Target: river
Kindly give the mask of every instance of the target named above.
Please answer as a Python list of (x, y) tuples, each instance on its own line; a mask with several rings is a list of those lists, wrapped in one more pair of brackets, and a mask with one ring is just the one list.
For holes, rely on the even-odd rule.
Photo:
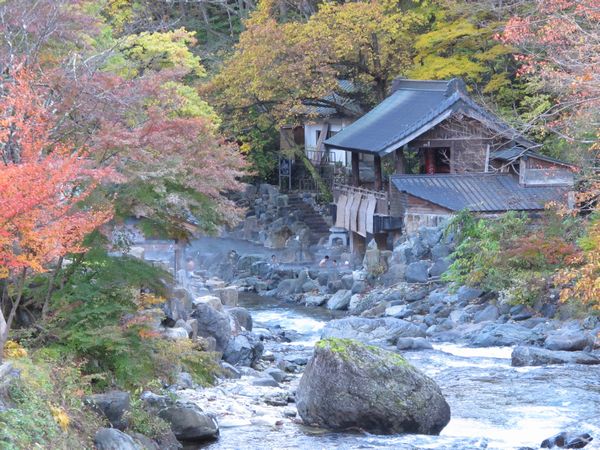
[[(290, 396), (298, 383), (299, 373), (279, 388), (252, 386), (252, 376), (245, 376), (238, 380), (228, 380), (216, 387), (197, 392), (184, 391), (186, 396), (206, 409), (217, 411), (221, 424), (220, 440), (203, 447), (211, 449), (367, 449), (372, 448), (415, 449), (517, 449), (521, 447), (538, 448), (542, 440), (562, 430), (587, 432), (598, 438), (585, 448), (600, 449), (600, 369), (596, 366), (557, 366), (514, 368), (510, 365), (510, 348), (469, 348), (447, 343), (437, 343), (432, 350), (404, 353), (405, 357), (438, 382), (451, 408), (453, 418), (439, 436), (403, 435), (383, 436), (355, 433), (334, 433), (303, 426), (289, 417), (290, 406), (272, 406), (264, 403), (264, 398)], [(239, 302), (252, 313), (256, 330), (265, 329), (289, 331), (293, 341), (288, 343), (266, 341), (265, 350), (295, 360), (309, 357), (325, 323), (334, 317), (333, 313), (323, 308), (309, 308), (251, 294), (244, 294)]]

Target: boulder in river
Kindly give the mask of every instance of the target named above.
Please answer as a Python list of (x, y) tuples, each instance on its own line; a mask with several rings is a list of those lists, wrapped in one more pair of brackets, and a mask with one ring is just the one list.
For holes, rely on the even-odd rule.
[(404, 320), (390, 317), (382, 318), (366, 318), (352, 316), (328, 322), (324, 328), (320, 338), (336, 338), (355, 339), (362, 342), (380, 345), (390, 344), (395, 345), (398, 338), (403, 337), (425, 337), (425, 331), (420, 327), (414, 324)]
[(473, 346), (480, 347), (524, 345), (534, 344), (540, 342), (542, 338), (541, 334), (536, 331), (514, 323), (502, 323), (488, 322), (485, 326), (471, 334), (469, 337)]
[(327, 308), (333, 310), (340, 310), (347, 309), (351, 299), (352, 295), (352, 291), (348, 290), (340, 290), (334, 294), (327, 302)]
[(251, 366), (261, 357), (264, 349), (264, 345), (256, 335), (250, 332), (242, 332), (236, 336), (232, 337), (224, 351), (223, 355), (223, 359), (231, 365)]
[(210, 414), (203, 412), (197, 407), (189, 405), (190, 406), (174, 406), (163, 409), (159, 413), (159, 417), (169, 423), (173, 432), (178, 440), (189, 442), (199, 442), (216, 439), (219, 434), (219, 430), (217, 420)]
[(591, 334), (577, 330), (567, 330), (565, 331), (559, 331), (552, 334), (547, 337), (544, 343), (545, 347), (550, 350), (575, 351), (583, 350), (587, 347), (592, 347), (594, 343), (594, 339)]
[(358, 429), (377, 434), (414, 433), (425, 434), (438, 434), (450, 421), (450, 409), (436, 383), (411, 365), (400, 355), (350, 339), (325, 339), (316, 344), (314, 353), (300, 381), (296, 394), (297, 409), (305, 423), (336, 430)]
[(590, 353), (579, 351), (566, 351), (550, 350), (536, 347), (518, 346), (513, 351), (511, 356), (512, 362), (512, 366), (518, 367), (527, 366), (538, 366), (554, 364), (573, 364), (596, 365), (600, 364), (600, 358)]
[(193, 312), (192, 315), (198, 322), (198, 335), (205, 337), (213, 337), (216, 342), (216, 350), (222, 352), (226, 347), (231, 336), (231, 328), (228, 314), (217, 310), (210, 305), (205, 303), (197, 303)]

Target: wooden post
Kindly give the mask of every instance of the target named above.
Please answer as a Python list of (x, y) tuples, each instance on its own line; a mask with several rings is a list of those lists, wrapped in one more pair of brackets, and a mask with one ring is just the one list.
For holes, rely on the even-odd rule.
[(404, 148), (400, 148), (396, 150), (395, 169), (395, 173), (398, 174), (405, 174), (406, 172), (406, 160), (404, 154)]
[(356, 152), (352, 152), (352, 185), (356, 187), (360, 186), (359, 158), (359, 154)]
[(383, 187), (382, 166), (381, 162), (381, 158), (379, 155), (375, 155), (374, 158), (374, 169), (375, 181), (375, 185), (374, 187), (376, 191), (381, 191)]

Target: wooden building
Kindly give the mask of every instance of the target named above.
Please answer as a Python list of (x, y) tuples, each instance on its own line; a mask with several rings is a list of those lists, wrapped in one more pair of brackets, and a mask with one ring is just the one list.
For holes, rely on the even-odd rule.
[[(537, 145), (471, 99), (462, 80), (432, 81), (399, 79), (394, 82), (391, 95), (358, 120), (324, 142), (325, 149), (349, 152), (352, 170), (351, 183), (334, 185), (336, 226), (349, 230), (354, 251), (361, 252), (367, 237), (374, 236), (379, 245), (384, 246), (389, 234), (411, 231), (422, 225), (435, 225), (457, 211), (467, 209), (477, 213), (491, 215), (513, 210), (532, 212), (539, 211), (550, 201), (565, 202), (573, 183), (573, 174), (576, 168), (564, 162), (549, 158), (536, 152)], [(373, 164), (373, 180), (361, 180), (362, 166), (366, 162)]]

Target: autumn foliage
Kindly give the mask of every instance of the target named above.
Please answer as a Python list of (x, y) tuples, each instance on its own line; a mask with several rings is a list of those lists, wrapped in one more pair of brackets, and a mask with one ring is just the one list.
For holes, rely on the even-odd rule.
[(35, 88), (31, 74), (21, 69), (12, 78), (4, 81), (0, 102), (0, 141), (2, 145), (2, 164), (0, 168), (0, 191), (2, 195), (0, 213), (0, 276), (5, 277), (16, 270), (25, 269), (42, 272), (48, 263), (68, 253), (83, 252), (81, 242), (86, 235), (111, 218), (111, 209), (82, 208), (78, 207), (111, 172), (110, 168), (94, 169), (84, 151), (74, 149), (63, 143), (52, 142), (50, 138), (51, 120), (43, 104), (43, 99)]

